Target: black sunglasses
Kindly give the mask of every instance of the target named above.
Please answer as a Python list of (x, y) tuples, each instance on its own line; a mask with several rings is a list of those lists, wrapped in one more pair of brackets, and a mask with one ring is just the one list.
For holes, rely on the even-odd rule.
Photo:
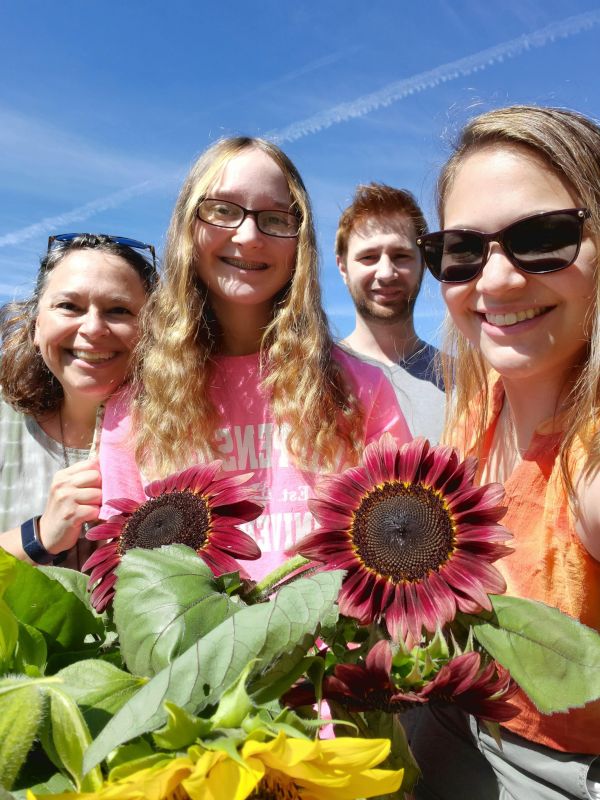
[(490, 241), (499, 243), (510, 262), (521, 271), (533, 274), (541, 274), (559, 271), (573, 264), (578, 255), (582, 241), (584, 221), (591, 215), (587, 208), (575, 208), (539, 213), (519, 220), (494, 233), (486, 233), (465, 229), (450, 229), (423, 235), (416, 240), (422, 253), (425, 263), (434, 277), (444, 283), (463, 283), (473, 280), (481, 273), (488, 259)]
[(206, 198), (200, 201), (196, 211), (198, 218), (204, 222), (219, 227), (235, 229), (241, 226), (247, 216), (253, 217), (259, 231), (267, 235), (282, 238), (292, 238), (298, 235), (300, 227), (300, 221), (295, 214), (278, 210), (264, 210), (254, 211), (245, 208), (236, 203), (210, 198)]
[(52, 249), (55, 243), (69, 242), (79, 238), (89, 237), (93, 239), (101, 241), (103, 240), (134, 249), (134, 250), (147, 251), (151, 254), (153, 268), (156, 272), (156, 255), (154, 245), (127, 237), (104, 234), (76, 233), (65, 233), (63, 234), (51, 235), (48, 240), (48, 252)]

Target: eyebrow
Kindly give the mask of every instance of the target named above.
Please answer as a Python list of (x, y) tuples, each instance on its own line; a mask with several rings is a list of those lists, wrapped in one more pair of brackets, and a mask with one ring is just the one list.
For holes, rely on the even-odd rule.
[[(227, 201), (232, 202), (245, 208), (244, 203), (240, 202), (241, 195), (235, 190), (220, 190), (206, 195), (212, 199)], [(268, 198), (263, 205), (261, 201), (261, 207), (253, 210), (279, 210), (289, 212), (294, 204), (294, 200), (290, 198), (289, 201), (281, 201)]]

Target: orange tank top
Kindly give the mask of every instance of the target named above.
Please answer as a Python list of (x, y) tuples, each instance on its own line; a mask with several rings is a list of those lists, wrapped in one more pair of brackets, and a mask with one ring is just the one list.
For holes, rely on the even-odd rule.
[[(494, 563), (507, 580), (507, 594), (540, 601), (557, 608), (600, 632), (600, 564), (586, 550), (577, 536), (566, 493), (560, 477), (558, 454), (561, 434), (545, 433), (543, 424), (535, 434), (528, 450), (505, 483), (507, 512), (502, 522), (515, 538), (507, 543), (514, 548), (514, 553)], [(544, 715), (521, 692), (513, 701), (520, 707), (520, 714), (504, 726), (527, 739), (561, 751), (600, 755), (600, 699), (570, 712)], [(504, 396), (501, 381), (497, 380), (491, 391), (490, 423), (484, 439), (483, 461), (487, 456)], [(460, 424), (452, 437), (452, 443), (466, 454), (473, 451), (472, 442), (460, 444)], [(576, 466), (583, 465), (583, 450), (575, 460)]]

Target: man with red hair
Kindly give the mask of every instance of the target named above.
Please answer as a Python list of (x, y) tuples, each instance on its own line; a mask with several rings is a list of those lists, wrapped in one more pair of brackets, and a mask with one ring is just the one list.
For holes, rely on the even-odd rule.
[(437, 364), (438, 350), (419, 338), (414, 329), (414, 306), (420, 289), (424, 268), (416, 241), (417, 237), (427, 232), (427, 225), (422, 211), (410, 192), (378, 183), (358, 186), (351, 205), (343, 211), (336, 236), (336, 258), (338, 267), (356, 307), (356, 322), (354, 330), (340, 344), (364, 360), (383, 366), (396, 390), (400, 406), (414, 435), (423, 435), (435, 442), (439, 441), (443, 420), (444, 395), (442, 379)]

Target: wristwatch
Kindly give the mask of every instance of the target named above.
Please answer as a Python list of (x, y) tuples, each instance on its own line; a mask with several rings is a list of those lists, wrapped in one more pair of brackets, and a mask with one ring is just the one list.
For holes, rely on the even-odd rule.
[(23, 549), (30, 559), (35, 563), (41, 565), (57, 564), (62, 562), (66, 558), (68, 551), (64, 551), (57, 554), (53, 554), (46, 550), (41, 542), (39, 534), (39, 524), (40, 516), (35, 516), (21, 524), (20, 528), (21, 532), (21, 541)]

